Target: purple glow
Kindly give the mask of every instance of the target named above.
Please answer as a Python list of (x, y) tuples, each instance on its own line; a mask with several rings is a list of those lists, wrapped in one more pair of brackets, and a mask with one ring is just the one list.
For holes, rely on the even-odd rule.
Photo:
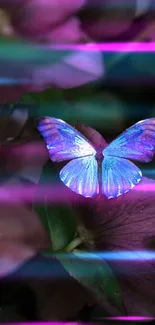
[[(52, 183), (54, 184), (46, 185), (41, 185), (37, 186), (36, 184), (32, 185), (6, 185), (0, 186), (0, 202), (16, 203), (19, 202), (28, 202), (32, 203), (32, 200), (34, 200), (34, 195), (35, 197), (36, 202), (44, 202), (45, 195), (46, 197), (46, 201), (52, 203), (62, 203), (70, 201), (71, 202), (81, 201), (85, 199), (80, 195), (75, 194), (74, 192), (70, 190), (62, 184)], [(148, 192), (152, 192), (155, 191), (155, 182), (151, 183), (139, 184), (132, 189), (132, 193), (135, 191), (137, 191), (149, 194)], [(88, 197), (87, 200), (89, 199)]]
[(137, 316), (136, 316), (120, 316), (116, 317), (104, 317), (103, 319), (109, 320), (113, 320), (126, 321), (151, 321), (155, 319), (154, 317)]
[(99, 52), (97, 51), (108, 52), (153, 52), (155, 51), (155, 42), (118, 42), (116, 43), (92, 43), (77, 45), (58, 45), (53, 47), (53, 49), (67, 50), (71, 50), (75, 51), (79, 50), (84, 51)]
[(46, 197), (46, 202), (54, 203), (56, 204), (60, 202), (63, 203), (63, 202), (67, 202), (69, 200), (72, 202), (79, 200), (79, 196), (78, 198), (73, 191), (68, 191), (63, 186), (55, 184), (52, 185), (47, 185), (41, 186), (40, 185), (38, 189), (36, 185), (14, 185), (4, 186), (0, 187), (0, 202), (5, 203), (3, 202), (13, 203), (26, 202), (31, 204), (35, 197), (35, 202), (36, 202), (40, 203), (45, 201), (45, 195)]
[(151, 192), (155, 191), (155, 181), (152, 185), (152, 183), (138, 184), (138, 185), (134, 187), (135, 188), (131, 190), (133, 191), (134, 189), (135, 191), (146, 192)]

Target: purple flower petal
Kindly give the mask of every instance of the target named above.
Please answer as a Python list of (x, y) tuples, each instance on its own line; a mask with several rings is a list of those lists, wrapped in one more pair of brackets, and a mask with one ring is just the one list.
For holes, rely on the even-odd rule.
[(104, 71), (101, 53), (97, 52), (84, 51), (82, 52), (76, 52), (65, 56), (58, 64), (47, 66), (40, 68), (36, 68), (32, 73), (32, 77), (33, 89), (45, 89), (45, 88), (53, 85), (57, 87), (64, 88), (70, 88), (77, 87), (96, 80), (103, 76)]
[[(123, 196), (116, 199), (108, 200), (103, 198), (101, 199), (96, 199), (96, 203), (91, 203), (91, 200), (87, 201), (85, 208), (78, 209), (83, 218), (86, 228), (92, 231), (94, 236), (96, 250), (103, 251), (126, 251), (155, 250), (155, 205), (153, 188), (155, 188), (155, 181), (147, 178), (143, 177), (142, 182), (129, 192)], [(123, 261), (107, 261), (112, 267), (119, 281), (128, 315), (147, 316), (155, 316), (155, 297), (154, 293), (155, 289), (154, 284), (155, 264), (155, 260), (147, 260), (142, 258), (139, 262), (139, 252), (137, 255), (137, 260)], [(149, 190), (150, 187), (153, 191)]]
[[(86, 230), (91, 232), (96, 252), (97, 251), (109, 252), (126, 251), (155, 251), (155, 201), (154, 197), (155, 185), (155, 181), (151, 179), (143, 177), (141, 182), (137, 185), (129, 192), (124, 195), (117, 198), (109, 200), (103, 197), (98, 197), (94, 200), (88, 199), (81, 206), (80, 202), (76, 209), (85, 226)], [(107, 260), (119, 280), (126, 309), (128, 315), (145, 316), (155, 316), (155, 294), (155, 283), (154, 279), (155, 275), (155, 260), (148, 260), (141, 255), (141, 261), (140, 258), (140, 253), (137, 253), (137, 260)], [(86, 126), (84, 130), (85, 136), (89, 138), (90, 131)], [(100, 136), (96, 134), (97, 143), (101, 142)]]

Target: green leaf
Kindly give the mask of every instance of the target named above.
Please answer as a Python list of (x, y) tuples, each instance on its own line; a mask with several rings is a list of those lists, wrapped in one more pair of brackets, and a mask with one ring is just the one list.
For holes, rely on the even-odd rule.
[(33, 45), (23, 41), (7, 39), (3, 37), (0, 37), (1, 50), (0, 51), (0, 60), (4, 59), (7, 60), (13, 60), (18, 62), (31, 63), (35, 64), (35, 66), (40, 65), (45, 65), (54, 64), (60, 61), (60, 59), (64, 57), (65, 55), (69, 53), (69, 51), (60, 50), (53, 48), (51, 48), (48, 46)]
[[(113, 128), (114, 123), (116, 127), (120, 125), (123, 116), (126, 109), (124, 102), (115, 96), (108, 92), (94, 94), (90, 94), (87, 89), (87, 95), (84, 96), (81, 87), (81, 91), (74, 91), (74, 96), (72, 92), (53, 89), (49, 89), (41, 93), (30, 93), (28, 101), (30, 101), (30, 97), (33, 98), (31, 102), (37, 104), (37, 111), (33, 110), (35, 115), (44, 116), (48, 115), (56, 118), (60, 118), (73, 125), (75, 125), (78, 119), (82, 123), (86, 124), (93, 127), (100, 127), (105, 130), (109, 130), (109, 127)], [(23, 97), (25, 98), (25, 94)]]
[[(33, 208), (37, 213), (40, 217), (43, 225), (47, 231), (49, 238), (51, 242), (51, 249), (53, 252), (65, 249), (65, 247), (69, 245), (74, 239), (76, 235), (77, 228), (76, 221), (71, 208), (67, 205), (51, 205), (47, 202), (45, 194), (43, 204), (39, 204), (34, 202)], [(52, 165), (50, 160), (45, 166), (42, 173), (39, 185), (52, 184), (58, 184), (59, 180), (58, 173)], [(37, 198), (37, 191), (36, 196)], [(38, 190), (39, 192), (39, 187)]]
[[(76, 119), (83, 123), (86, 123), (87, 125), (95, 127), (95, 126), (100, 127), (100, 126), (105, 130), (109, 129), (110, 126), (113, 129), (114, 122), (117, 126), (117, 123), (121, 123), (123, 114), (126, 108), (124, 102), (116, 96), (108, 92), (99, 93), (100, 93), (85, 96), (85, 97), (80, 96), (72, 98), (72, 100), (70, 104), (69, 102), (70, 110), (70, 119), (74, 114), (74, 119)], [(68, 111), (68, 117), (69, 115), (69, 109)]]
[(135, 73), (139, 72), (140, 76), (146, 78), (148, 75), (153, 76), (155, 75), (155, 67), (154, 52), (151, 53), (134, 53), (134, 55), (130, 56), (130, 60), (128, 66), (129, 64), (130, 70), (132, 65), (135, 70)]
[(33, 92), (24, 94), (21, 98), (21, 101), (26, 104), (32, 104), (36, 105), (36, 109), (32, 110), (31, 111), (31, 116), (50, 116), (58, 118), (66, 119), (66, 115), (65, 113), (67, 105), (64, 99), (63, 92), (62, 90), (52, 89), (48, 89), (43, 92)]
[(56, 258), (60, 261), (64, 268), (68, 271), (70, 275), (85, 287), (92, 291), (98, 299), (102, 300), (104, 296), (112, 305), (117, 307), (121, 309), (123, 305), (120, 290), (119, 285), (115, 276), (110, 266), (102, 259), (95, 253), (91, 253), (77, 252), (73, 253), (67, 254), (56, 254)]
[[(31, 95), (33, 99), (33, 101), (35, 101), (38, 107), (38, 113), (40, 116), (51, 115), (52, 112), (60, 115), (61, 111), (62, 110), (60, 109), (65, 107), (63, 94), (62, 90), (52, 89), (48, 89), (43, 92), (39, 93), (31, 93)], [(60, 113), (57, 113), (58, 112)]]

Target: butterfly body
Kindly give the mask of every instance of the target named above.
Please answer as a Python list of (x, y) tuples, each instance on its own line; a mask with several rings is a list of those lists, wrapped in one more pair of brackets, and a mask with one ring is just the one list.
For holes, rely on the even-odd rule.
[(96, 161), (97, 159), (98, 165), (101, 165), (104, 158), (103, 149), (103, 148), (101, 145), (96, 152), (95, 157)]
[(151, 161), (155, 150), (155, 118), (147, 119), (137, 123), (125, 131), (108, 145), (104, 148), (101, 146), (96, 150), (87, 138), (86, 138), (74, 128), (62, 120), (50, 117), (46, 117), (39, 119), (38, 128), (45, 140), (51, 160), (58, 162), (70, 160), (62, 169), (60, 172), (60, 178), (65, 185), (73, 191), (86, 197), (93, 197), (98, 194), (104, 194), (108, 199), (117, 197), (126, 193), (139, 183), (142, 177), (142, 174), (139, 168), (128, 159), (146, 162)]

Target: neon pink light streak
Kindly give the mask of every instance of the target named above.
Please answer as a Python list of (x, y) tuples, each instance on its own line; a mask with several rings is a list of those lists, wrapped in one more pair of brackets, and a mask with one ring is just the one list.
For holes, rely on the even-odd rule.
[(154, 317), (137, 316), (136, 316), (120, 316), (116, 317), (105, 317), (101, 319), (109, 320), (113, 320), (126, 321), (151, 321), (155, 319)]
[(5, 203), (3, 202), (12, 203), (27, 202), (32, 203), (35, 197), (35, 202), (39, 202), (40, 203), (45, 201), (45, 196), (46, 198), (46, 202), (55, 203), (61, 202), (61, 203), (69, 201), (72, 202), (79, 200), (79, 197), (73, 192), (64, 187), (62, 183), (62, 185), (51, 184), (53, 185), (46, 185), (37, 187), (36, 185), (13, 185), (0, 187), (0, 202)]
[(118, 42), (116, 43), (92, 43), (77, 45), (57, 45), (50, 48), (56, 49), (65, 50), (69, 50), (78, 51), (76, 50), (84, 51), (99, 52), (97, 51), (108, 52), (123, 52), (121, 53), (128, 52), (155, 52), (155, 42)]
[[(0, 187), (0, 202), (4, 203), (5, 202), (11, 203), (24, 202), (28, 202), (32, 203), (32, 200), (34, 200), (34, 195), (37, 202), (44, 202), (44, 199), (46, 195), (46, 202), (55, 203), (61, 202), (60, 203), (71, 201), (69, 202), (73, 202), (86, 200), (86, 199), (80, 195), (78, 195), (72, 191), (70, 190), (62, 184), (39, 185), (25, 185), (20, 184), (20, 185), (4, 185)], [(141, 192), (143, 192), (143, 194), (149, 195), (149, 192), (155, 192), (155, 182), (153, 183), (139, 184), (129, 191), (131, 192), (135, 194), (136, 194), (136, 191)], [(87, 200), (91, 200), (88, 198)], [(128, 195), (128, 192), (127, 194), (124, 195)]]
[[(79, 322), (54, 322), (48, 321), (50, 322), (20, 322), (16, 323), (18, 322), (6, 323), (9, 325), (79, 325)], [(2, 322), (1, 324), (3, 324)], [(81, 322), (80, 324), (82, 324)]]
[[(79, 322), (53, 322), (49, 321), (51, 322), (29, 322), (7, 323), (9, 325), (78, 325), (79, 323)], [(101, 319), (106, 320), (112, 320), (129, 321), (151, 321), (155, 319), (154, 317), (148, 317), (130, 316), (126, 317), (125, 316), (121, 317), (105, 317)], [(88, 325), (91, 325), (91, 323), (87, 323)], [(80, 324), (82, 324), (82, 323), (81, 321)], [(85, 322), (83, 325), (86, 324)]]

